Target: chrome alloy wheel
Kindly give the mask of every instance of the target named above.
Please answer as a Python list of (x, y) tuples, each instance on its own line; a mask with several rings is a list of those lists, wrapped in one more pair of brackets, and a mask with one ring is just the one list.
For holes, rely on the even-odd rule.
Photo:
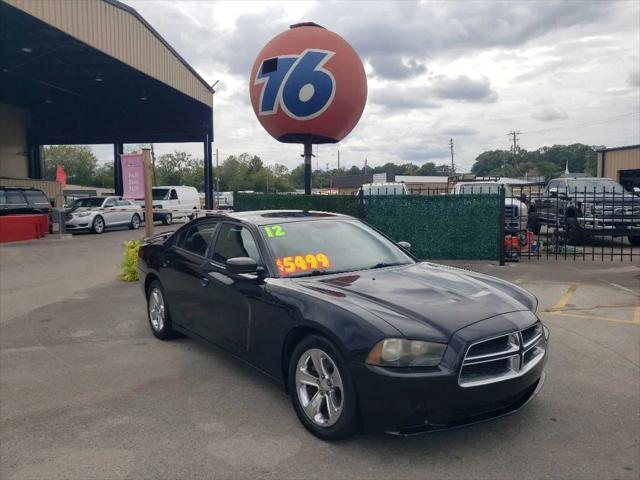
[(99, 234), (103, 232), (105, 227), (104, 221), (101, 216), (100, 218), (99, 216), (95, 218), (94, 223), (94, 228), (95, 232)]
[(299, 360), (296, 369), (295, 377), (297, 393), (300, 404), (307, 417), (317, 425), (323, 427), (333, 426), (340, 418), (344, 404), (344, 390), (340, 373), (335, 363), (328, 354), (319, 349), (314, 348), (305, 351)]
[(157, 332), (161, 331), (164, 327), (165, 313), (165, 306), (162, 292), (157, 288), (153, 288), (150, 294), (148, 304), (149, 318), (153, 329)]

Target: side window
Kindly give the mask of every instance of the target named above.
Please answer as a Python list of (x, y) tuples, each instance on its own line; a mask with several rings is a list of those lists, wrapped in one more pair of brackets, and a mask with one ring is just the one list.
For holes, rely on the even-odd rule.
[(131, 203), (127, 200), (122, 199), (118, 199), (117, 201), (116, 199), (116, 205), (119, 206), (131, 206)]
[(6, 192), (3, 190), (1, 190), (0, 193), (0, 205), (6, 205), (7, 203), (7, 199)]
[(42, 191), (36, 190), (28, 190), (24, 192), (26, 196), (30, 203), (39, 207), (49, 206), (49, 202), (47, 198)]
[(170, 200), (177, 200), (178, 198), (177, 192), (174, 190), (176, 189), (172, 189), (170, 195)]
[(260, 257), (258, 248), (252, 234), (247, 228), (237, 225), (225, 223), (222, 226), (215, 245), (212, 256), (213, 260), (224, 264), (228, 259), (238, 257), (250, 257), (260, 264)]
[(27, 201), (22, 192), (18, 191), (14, 191), (8, 190), (10, 191), (6, 191), (7, 203), (13, 205), (27, 205)]
[(191, 226), (186, 232), (181, 233), (180, 237), (177, 241), (175, 245), (196, 255), (205, 256), (207, 251), (208, 246), (212, 239), (216, 229), (217, 223), (201, 223), (203, 222)]
[(115, 200), (111, 198), (104, 202), (103, 207), (107, 208), (108, 207), (114, 207), (115, 205)]

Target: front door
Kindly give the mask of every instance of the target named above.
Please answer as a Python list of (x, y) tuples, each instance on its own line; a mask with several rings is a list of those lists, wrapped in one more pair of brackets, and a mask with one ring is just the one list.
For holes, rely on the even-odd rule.
[(239, 275), (230, 273), (227, 269), (225, 263), (228, 259), (238, 257), (251, 257), (261, 266), (261, 259), (256, 241), (249, 229), (237, 223), (222, 223), (216, 236), (215, 244), (209, 256), (211, 260), (204, 267), (208, 279), (205, 314), (198, 319), (194, 331), (201, 336), (242, 355), (246, 352), (250, 342), (251, 320), (256, 300), (260, 302), (263, 295), (263, 287), (255, 275)]

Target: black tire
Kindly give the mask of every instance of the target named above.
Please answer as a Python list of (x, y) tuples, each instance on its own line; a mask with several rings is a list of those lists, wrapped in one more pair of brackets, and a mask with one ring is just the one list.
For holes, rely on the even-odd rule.
[(91, 230), (91, 232), (95, 234), (99, 234), (103, 233), (106, 227), (103, 217), (99, 215), (94, 218), (94, 219), (92, 223)]
[(541, 225), (537, 218), (534, 214), (530, 214), (528, 218), (527, 227), (528, 230), (532, 231), (535, 235), (539, 235), (541, 230)]
[(164, 215), (162, 219), (162, 223), (165, 225), (171, 225), (172, 223), (172, 214), (170, 213), (168, 213)]
[(140, 218), (138, 214), (134, 214), (129, 225), (129, 229), (135, 230), (139, 228), (140, 226), (140, 222), (141, 222)]
[(628, 236), (628, 239), (631, 244), (631, 245), (635, 247), (640, 246), (640, 236)]
[[(172, 327), (171, 317), (163, 288), (161, 284), (158, 280), (154, 280), (149, 286), (147, 292), (147, 314), (149, 325), (154, 336), (161, 340), (170, 340), (178, 336)], [(162, 300), (164, 316), (161, 325), (156, 324), (154, 327), (154, 322), (152, 319), (152, 296), (157, 292)]]
[[(303, 338), (293, 351), (289, 364), (288, 379), (288, 385), (293, 407), (300, 421), (310, 433), (323, 440), (330, 441), (339, 440), (352, 436), (360, 430), (360, 424), (356, 391), (350, 370), (348, 369), (347, 364), (335, 346), (327, 339), (318, 335), (312, 335)], [(343, 387), (340, 393), (341, 405), (339, 416), (336, 422), (329, 426), (320, 426), (310, 419), (302, 406), (296, 382), (296, 372), (298, 363), (303, 355), (311, 349), (319, 350), (327, 356), (337, 368)]]
[(576, 218), (574, 217), (567, 217), (565, 223), (567, 242), (571, 245), (583, 245), (585, 237), (583, 231), (580, 227)]

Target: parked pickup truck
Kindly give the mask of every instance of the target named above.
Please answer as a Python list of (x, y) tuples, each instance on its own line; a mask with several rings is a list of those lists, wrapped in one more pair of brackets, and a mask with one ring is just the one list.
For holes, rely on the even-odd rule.
[(501, 186), (505, 188), (505, 232), (511, 234), (516, 234), (527, 229), (528, 213), (527, 205), (518, 199), (513, 197), (512, 189), (508, 186), (494, 181), (488, 181), (486, 182), (458, 182), (451, 191), (452, 194), (499, 194)]
[(542, 225), (565, 228), (567, 240), (570, 244), (581, 244), (586, 236), (607, 236), (616, 237), (627, 236), (632, 245), (640, 247), (640, 196), (626, 191), (620, 184), (609, 178), (581, 177), (577, 178), (558, 178), (550, 181), (542, 194), (538, 196), (531, 196), (529, 207), (529, 227), (534, 233), (538, 234)]

